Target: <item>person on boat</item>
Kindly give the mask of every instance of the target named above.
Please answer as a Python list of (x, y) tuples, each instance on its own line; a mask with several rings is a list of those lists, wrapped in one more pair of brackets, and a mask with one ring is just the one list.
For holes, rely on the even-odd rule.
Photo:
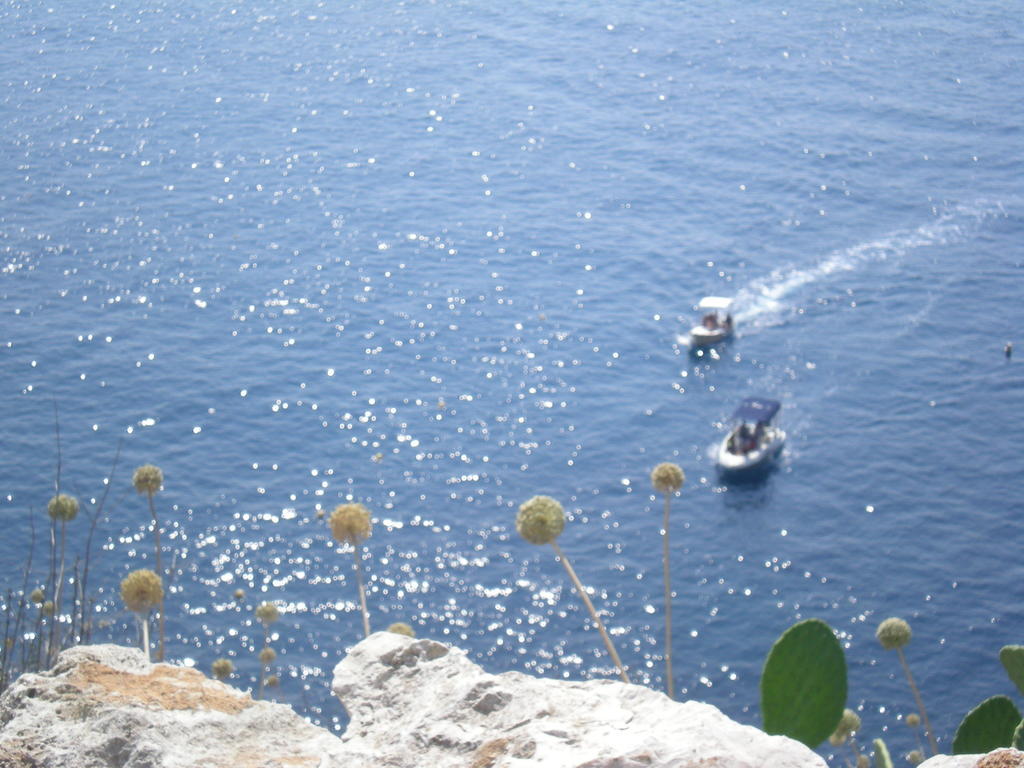
[(757, 446), (761, 445), (764, 435), (764, 424), (759, 422), (755, 427), (753, 434), (753, 442), (752, 449), (757, 447)]
[(736, 446), (737, 450), (734, 452), (741, 454), (747, 454), (754, 446), (753, 436), (748, 425), (744, 423), (740, 425), (737, 435)]
[(702, 322), (703, 325), (706, 329), (711, 330), (715, 329), (717, 326), (717, 322), (714, 313), (708, 313), (703, 317)]

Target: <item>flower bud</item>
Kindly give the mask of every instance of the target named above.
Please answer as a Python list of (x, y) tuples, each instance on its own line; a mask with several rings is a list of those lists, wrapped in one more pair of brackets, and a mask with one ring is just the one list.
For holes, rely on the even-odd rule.
[(924, 761), (924, 757), (923, 753), (919, 750), (915, 749), (907, 754), (907, 760), (913, 765), (917, 765)]
[(280, 681), (278, 675), (269, 675), (265, 681), (265, 685), (270, 688), (278, 687)]
[(390, 625), (387, 629), (387, 631), (393, 633), (410, 637), (415, 637), (415, 632), (409, 624), (402, 622), (397, 622)]
[(270, 665), (276, 658), (276, 653), (272, 647), (266, 646), (260, 652), (258, 658), (265, 665)]
[(279, 610), (276, 605), (270, 602), (263, 602), (256, 607), (254, 611), (255, 618), (267, 627), (279, 619)]
[(42, 588), (36, 588), (29, 594), (29, 600), (33, 603), (37, 605), (43, 603), (45, 598), (45, 594)]
[(329, 518), (329, 523), (333, 536), (338, 542), (356, 545), (370, 536), (372, 528), (369, 511), (364, 505), (357, 503), (338, 505)]
[(516, 527), (521, 536), (529, 542), (534, 544), (541, 545), (554, 542), (564, 529), (565, 520), (562, 505), (552, 497), (540, 495), (530, 499), (521, 505), (516, 520)]
[(683, 485), (685, 481), (685, 475), (682, 469), (677, 465), (673, 463), (661, 463), (651, 473), (651, 481), (655, 489), (661, 493), (665, 494), (678, 491)]
[(901, 648), (909, 643), (911, 638), (911, 629), (908, 623), (900, 618), (893, 617), (887, 619), (880, 623), (876, 631), (876, 636), (884, 649), (889, 650)]
[(79, 502), (75, 497), (64, 494), (58, 494), (51, 499), (48, 504), (48, 512), (51, 519), (68, 522), (74, 519), (77, 515), (79, 508)]
[(130, 573), (121, 581), (121, 595), (126, 608), (133, 613), (146, 613), (161, 602), (163, 596), (162, 583), (160, 577), (152, 571), (147, 569), (140, 569)]
[(161, 469), (151, 464), (147, 464), (139, 467), (134, 471), (132, 482), (138, 494), (147, 494), (151, 495), (157, 493), (163, 485), (163, 475)]
[(920, 724), (920, 718), (918, 714), (914, 713), (909, 713), (905, 719), (906, 725), (912, 728), (917, 728)]
[(229, 677), (233, 673), (234, 669), (233, 663), (228, 658), (218, 658), (212, 663), (211, 668), (212, 674), (219, 680), (223, 680)]

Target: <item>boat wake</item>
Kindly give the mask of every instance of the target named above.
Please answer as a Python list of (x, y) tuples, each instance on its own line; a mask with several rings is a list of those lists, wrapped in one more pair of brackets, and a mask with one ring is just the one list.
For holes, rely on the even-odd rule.
[(751, 327), (768, 327), (781, 324), (792, 310), (792, 298), (805, 286), (825, 281), (835, 274), (855, 271), (867, 264), (900, 259), (920, 248), (966, 241), (986, 220), (1006, 217), (1006, 212), (1001, 202), (979, 201), (973, 204), (964, 204), (936, 210), (936, 218), (912, 230), (897, 231), (877, 239), (832, 252), (811, 267), (779, 267), (765, 277), (757, 279), (736, 293), (735, 315), (739, 324), (749, 331)]

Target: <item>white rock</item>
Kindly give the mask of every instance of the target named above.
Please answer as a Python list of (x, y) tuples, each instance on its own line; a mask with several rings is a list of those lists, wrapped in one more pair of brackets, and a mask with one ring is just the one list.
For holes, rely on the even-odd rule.
[(517, 768), (521, 766), (549, 766), (560, 768), (690, 768), (713, 766), (717, 768), (825, 768), (825, 761), (802, 744), (731, 721), (713, 706), (695, 702), (673, 702), (660, 692), (611, 680), (573, 682), (539, 679), (515, 672), (492, 676), (470, 661), (463, 651), (426, 639), (414, 639), (391, 633), (377, 633), (358, 644), (335, 669), (332, 688), (352, 718), (342, 741), (358, 753), (376, 755), (379, 765), (439, 768)]
[(356, 768), (373, 762), (345, 747), (338, 738), (302, 719), (285, 705), (254, 701), (248, 694), (204, 676), (196, 670), (165, 664), (149, 664), (140, 650), (110, 645), (81, 647), (62, 652), (53, 671), (22, 675), (0, 698), (0, 766), (67, 768), (302, 768)]

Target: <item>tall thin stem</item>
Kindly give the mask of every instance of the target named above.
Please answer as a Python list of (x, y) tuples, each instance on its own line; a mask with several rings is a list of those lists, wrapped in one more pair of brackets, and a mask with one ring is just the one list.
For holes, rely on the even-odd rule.
[(91, 552), (91, 546), (95, 529), (104, 507), (111, 487), (113, 478), (116, 471), (123, 440), (119, 438), (109, 474), (110, 481), (106, 483), (103, 492), (92, 516), (86, 541), (81, 583), (81, 595), (80, 626), (82, 642), (88, 642), (91, 631), (91, 621), (87, 627), (88, 605), (88, 581)]
[[(49, 582), (45, 591), (46, 596), (53, 598), (57, 587), (57, 560), (56, 529), (56, 519), (51, 517), (50, 534), (50, 565)], [(55, 627), (56, 605), (54, 602), (54, 612), (50, 617), (48, 631), (48, 639), (43, 657), (46, 667), (49, 668), (55, 640)]]
[(671, 617), (672, 607), (670, 581), (670, 550), (669, 527), (670, 492), (666, 491), (665, 495), (663, 525), (662, 537), (663, 541), (663, 567), (665, 596), (664, 600), (665, 622), (665, 646), (666, 680), (667, 693), (670, 699), (674, 699), (674, 687), (672, 667), (672, 621)]
[(929, 741), (933, 756), (938, 754), (938, 749), (936, 740), (922, 699), (913, 678), (901, 647), (896, 648), (902, 666), (913, 694), (917, 706)]
[(149, 635), (148, 616), (140, 612), (141, 613), (136, 614), (141, 629), (142, 637), (142, 650), (144, 651), (147, 661), (151, 661), (150, 652), (150, 642)]
[(583, 586), (567, 558), (561, 550), (556, 541), (552, 540), (552, 545), (558, 558), (562, 563), (597, 627), (608, 651), (617, 668), (618, 673), (623, 682), (630, 683), (629, 678), (602, 621), (598, 615)]
[[(260, 674), (259, 678), (257, 700), (263, 700), (265, 682), (267, 669), (267, 665), (260, 658)], [(269, 624), (264, 624), (264, 648), (269, 647), (270, 637), (269, 628)]]
[[(151, 491), (147, 493), (151, 515), (153, 521), (155, 545), (155, 559), (157, 573), (163, 583), (167, 581), (162, 566), (160, 536), (160, 529), (153, 500), (153, 495)], [(159, 643), (157, 655), (157, 660), (163, 662), (165, 653), (165, 617), (164, 598), (162, 594), (157, 608), (159, 613), (159, 623), (158, 627), (159, 637)]]
[[(65, 578), (66, 531), (66, 521), (62, 518), (60, 524), (60, 567), (54, 599), (54, 624), (58, 622), (62, 609), (63, 589)], [(57, 650), (59, 651), (63, 644), (58, 633)]]
[(356, 574), (364, 632), (364, 636), (368, 637), (370, 633), (370, 628), (364, 583), (361, 564), (359, 554), (359, 548), (358, 544), (353, 544), (354, 565)]

